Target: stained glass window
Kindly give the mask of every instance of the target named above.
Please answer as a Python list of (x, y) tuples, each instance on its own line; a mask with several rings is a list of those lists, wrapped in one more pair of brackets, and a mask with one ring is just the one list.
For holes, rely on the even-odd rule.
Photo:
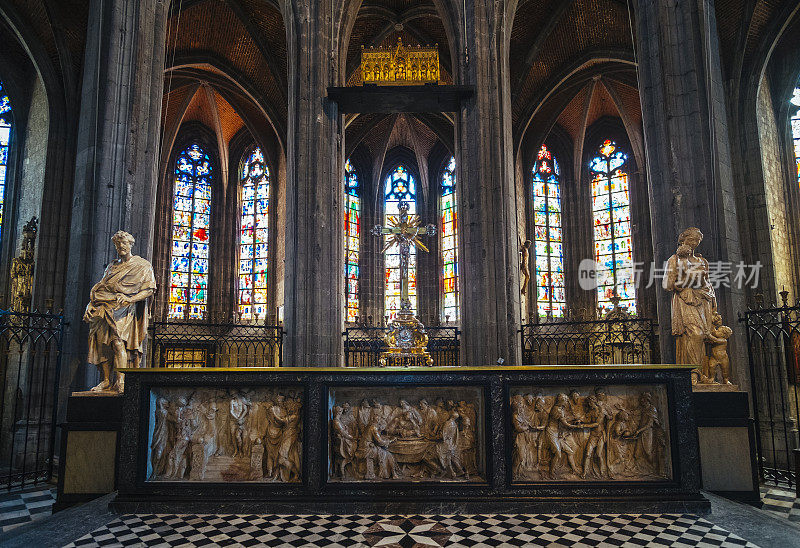
[(455, 158), (452, 156), (442, 175), (441, 186), (440, 209), (441, 220), (440, 225), (442, 265), (442, 320), (446, 322), (456, 322), (459, 318), (458, 291), (457, 292), (458, 270), (457, 233), (457, 215), (455, 187), (456, 183), (455, 174)]
[(359, 311), (359, 295), (358, 291), (360, 231), (360, 215), (361, 207), (359, 193), (359, 181), (356, 172), (349, 160), (345, 163), (345, 217), (344, 221), (345, 243), (345, 284), (346, 306), (346, 322), (356, 322)]
[(268, 227), (270, 172), (260, 148), (257, 147), (243, 157), (240, 174), (241, 194), (239, 253), (239, 311), (241, 319), (247, 320), (267, 318)]
[(606, 310), (613, 308), (611, 300), (616, 286), (620, 299), (620, 306), (630, 313), (636, 313), (635, 290), (635, 276), (632, 253), (629, 188), (629, 177), (624, 168), (629, 156), (610, 140), (605, 140), (598, 150), (598, 155), (591, 160), (594, 233), (595, 259), (597, 263), (598, 299), (598, 306)]
[(194, 143), (181, 152), (176, 160), (173, 208), (173, 223), (170, 280), (169, 318), (178, 319), (202, 319), (206, 317), (208, 288), (211, 197), (211, 187), (213, 172), (210, 158), (198, 144)]
[(9, 154), (10, 136), (12, 124), (12, 111), (10, 101), (4, 90), (2, 82), (0, 82), (0, 234), (1, 234), (3, 223), (3, 210), (7, 167)]
[[(796, 166), (797, 181), (800, 183), (800, 109), (791, 117), (791, 126), (794, 145), (794, 151)], [(800, 83), (794, 90), (792, 99), (789, 101), (795, 106), (800, 107)]]
[(533, 177), (534, 249), (537, 315), (544, 318), (563, 317), (565, 306), (564, 265), (562, 236), (560, 182), (560, 168), (556, 158), (546, 146), (542, 145), (533, 169)]
[[(388, 225), (388, 217), (399, 215), (399, 201), (403, 201), (409, 204), (409, 215), (417, 213), (416, 204), (416, 182), (404, 166), (400, 165), (386, 177), (384, 201), (385, 207), (384, 225)], [(395, 246), (387, 251), (384, 256), (385, 266), (385, 283), (384, 290), (385, 296), (384, 313), (391, 321), (400, 310), (401, 298), (400, 263), (399, 247)], [(412, 310), (416, 315), (417, 307), (416, 278), (416, 249), (411, 246), (408, 269), (409, 283), (409, 296)], [(390, 237), (386, 235), (385, 242), (389, 241)]]

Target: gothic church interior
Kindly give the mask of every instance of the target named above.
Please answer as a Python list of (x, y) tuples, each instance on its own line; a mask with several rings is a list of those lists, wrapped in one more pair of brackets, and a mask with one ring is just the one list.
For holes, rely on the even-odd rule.
[[(800, 545), (800, 434), (800, 244), (800, 78), (800, 2), (785, 0), (4, 0), (0, 2), (0, 502), (0, 544), (31, 545), (55, 530), (58, 545), (167, 541), (168, 529), (188, 543), (248, 544), (336, 546), (407, 542), (419, 528), (429, 545), (604, 545), (623, 535), (631, 544), (651, 542), (770, 546)], [(558, 526), (552, 514), (595, 516)], [(314, 534), (303, 515), (327, 516)], [(242, 514), (257, 522), (224, 525)]]

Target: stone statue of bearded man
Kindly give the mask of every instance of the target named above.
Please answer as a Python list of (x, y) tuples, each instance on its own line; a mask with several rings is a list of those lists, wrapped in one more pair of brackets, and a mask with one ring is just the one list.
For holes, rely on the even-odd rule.
[(119, 257), (108, 265), (101, 280), (92, 289), (83, 320), (89, 324), (88, 362), (96, 365), (103, 376), (102, 380), (92, 391), (109, 391), (121, 392), (123, 388), (123, 377), (117, 370), (130, 364), (137, 368), (142, 354), (142, 346), (147, 334), (148, 321), (147, 302), (157, 289), (152, 265), (146, 260), (130, 252), (135, 241), (132, 235), (120, 230), (111, 238)]

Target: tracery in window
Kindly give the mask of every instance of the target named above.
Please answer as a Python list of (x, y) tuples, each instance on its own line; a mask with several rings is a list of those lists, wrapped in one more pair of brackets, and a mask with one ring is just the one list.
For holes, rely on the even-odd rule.
[(537, 314), (541, 318), (563, 317), (566, 304), (564, 279), (560, 183), (560, 168), (556, 158), (544, 144), (539, 151), (533, 170), (533, 195), (534, 229), (535, 233), (534, 246)]
[(176, 319), (202, 319), (206, 317), (208, 288), (211, 201), (211, 190), (213, 171), (211, 161), (208, 155), (197, 143), (193, 143), (179, 154), (176, 161), (173, 200), (173, 222), (170, 275), (169, 318)]
[(359, 268), (360, 225), (361, 205), (359, 191), (359, 182), (357, 174), (349, 160), (345, 164), (344, 184), (345, 188), (345, 215), (344, 222), (345, 244), (345, 285), (346, 307), (346, 322), (353, 322), (357, 320), (359, 312), (359, 289), (358, 284)]
[[(794, 147), (795, 164), (797, 181), (800, 183), (800, 109), (791, 117), (791, 125)], [(797, 85), (799, 86), (794, 89), (793, 96), (790, 101), (795, 106), (800, 107), (800, 84)]]
[[(417, 214), (416, 193), (416, 182), (403, 165), (399, 165), (385, 178), (384, 193), (384, 226), (388, 225), (388, 217), (399, 215), (399, 204), (401, 200), (409, 205), (408, 215)], [(395, 246), (385, 252), (384, 257), (385, 265), (384, 306), (384, 314), (392, 321), (400, 310), (401, 299), (400, 260), (399, 247)], [(408, 289), (412, 312), (416, 315), (417, 309), (416, 264), (416, 247), (411, 245), (408, 268), (409, 284)], [(390, 237), (385, 235), (385, 244), (389, 241)]]
[(11, 104), (9, 98), (4, 90), (2, 82), (0, 82), (0, 236), (2, 233), (5, 187), (7, 174), (9, 154), (11, 129), (13, 124)]
[(458, 266), (457, 235), (458, 231), (456, 197), (455, 188), (456, 184), (455, 173), (455, 158), (451, 157), (450, 161), (443, 171), (441, 183), (440, 212), (441, 253), (442, 265), (442, 285), (441, 292), (442, 298), (441, 317), (444, 322), (455, 322), (459, 320), (458, 286)]
[(239, 244), (239, 312), (241, 319), (247, 320), (267, 318), (268, 233), (270, 172), (260, 148), (256, 147), (242, 158), (240, 174), (241, 198)]
[(635, 290), (635, 276), (632, 253), (629, 188), (629, 177), (624, 168), (629, 157), (612, 140), (605, 140), (598, 150), (598, 154), (589, 162), (592, 175), (592, 190), (594, 229), (595, 259), (597, 266), (597, 290), (598, 306), (606, 310), (613, 308), (612, 299), (615, 287), (620, 298), (620, 307), (625, 308), (630, 313), (636, 313)]

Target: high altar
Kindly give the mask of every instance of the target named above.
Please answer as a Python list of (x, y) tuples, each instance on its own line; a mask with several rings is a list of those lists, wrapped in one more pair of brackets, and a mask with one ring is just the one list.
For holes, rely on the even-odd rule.
[(702, 512), (709, 504), (701, 495), (697, 435), (691, 409), (690, 367), (661, 365), (657, 366), (413, 368), (348, 369), (337, 368), (161, 369), (125, 369), (126, 384), (122, 402), (118, 490), (113, 506), (119, 511), (352, 512), (548, 512), (557, 501), (561, 511)]

